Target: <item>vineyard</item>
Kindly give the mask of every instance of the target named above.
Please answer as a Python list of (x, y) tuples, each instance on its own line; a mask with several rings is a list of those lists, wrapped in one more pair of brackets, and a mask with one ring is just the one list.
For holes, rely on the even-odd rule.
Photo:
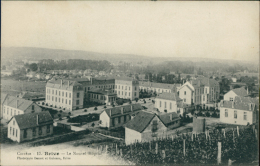
[(218, 164), (230, 165), (232, 160), (234, 165), (235, 164), (247, 165), (255, 161), (258, 161), (258, 139), (257, 130), (252, 126), (248, 126), (241, 128), (216, 130), (204, 132), (206, 133), (194, 134), (190, 133), (177, 136), (170, 136), (166, 138), (162, 138), (149, 142), (137, 142), (131, 145), (119, 144), (113, 144), (112, 146), (100, 147), (101, 152), (105, 152), (115, 157), (123, 158), (125, 160), (139, 165), (142, 164), (161, 164), (165, 165), (180, 164), (184, 165), (197, 164), (203, 165)]

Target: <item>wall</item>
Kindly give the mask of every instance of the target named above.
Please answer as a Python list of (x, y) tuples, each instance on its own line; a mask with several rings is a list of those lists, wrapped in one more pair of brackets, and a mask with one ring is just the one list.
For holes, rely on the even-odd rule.
[(226, 101), (230, 101), (230, 98), (233, 98), (234, 101), (235, 97), (236, 96), (238, 96), (232, 91), (230, 91), (224, 95), (224, 100)]
[(32, 106), (34, 106), (34, 112), (41, 112), (42, 110), (42, 108), (36, 104), (34, 103), (28, 107), (25, 111), (25, 113), (32, 113), (33, 109), (32, 111)]
[[(83, 90), (77, 91), (74, 90), (73, 92), (72, 99), (72, 110), (74, 110), (78, 109), (83, 108), (83, 103), (84, 95), (84, 91)], [(77, 93), (79, 93), (80, 94), (79, 98), (77, 98)], [(77, 105), (76, 101), (79, 100), (79, 104)]]
[(100, 118), (98, 119), (100, 119), (102, 123), (100, 124), (99, 125), (99, 126), (104, 127), (108, 127), (109, 129), (110, 125), (110, 122), (111, 124), (110, 119), (106, 112), (104, 111), (100, 114)]
[(141, 142), (142, 138), (141, 135), (142, 134), (134, 130), (130, 129), (126, 127), (125, 128), (125, 144), (128, 145), (135, 142), (136, 141)]
[[(186, 86), (182, 87), (179, 91), (179, 96), (182, 100), (183, 99), (183, 103), (190, 104), (192, 104), (193, 94), (191, 89)], [(184, 95), (184, 93), (186, 90), (186, 95)], [(186, 103), (184, 100), (184, 99), (186, 99)]]
[[(7, 131), (8, 135), (7, 133), (9, 139), (14, 140), (12, 141), (20, 142), (20, 130), (18, 125), (17, 124), (16, 120), (13, 118), (8, 124), (8, 133)], [(10, 134), (10, 131), (10, 127), (12, 127), (12, 130)], [(13, 131), (14, 129), (14, 133), (13, 135)], [(12, 123), (16, 122), (15, 123), (15, 124)]]
[[(167, 111), (167, 113), (172, 112), (177, 112), (177, 106), (176, 101), (163, 99), (155, 98), (155, 108), (158, 108), (160, 112), (164, 112), (165, 108)], [(165, 106), (165, 101), (166, 103), (166, 109)], [(160, 101), (161, 103), (161, 108), (160, 105)], [(170, 106), (171, 103), (171, 108)]]
[[(252, 112), (254, 111), (239, 110), (230, 108), (226, 108), (220, 107), (220, 122), (231, 124), (243, 125), (247, 125), (247, 123), (251, 124), (253, 123), (253, 119), (254, 119), (253, 115), (256, 115)], [(238, 111), (237, 112), (237, 119), (234, 119), (234, 110)], [(247, 120), (242, 119), (244, 118), (244, 112), (247, 112)], [(225, 109), (229, 110), (228, 111), (228, 117), (225, 117)]]

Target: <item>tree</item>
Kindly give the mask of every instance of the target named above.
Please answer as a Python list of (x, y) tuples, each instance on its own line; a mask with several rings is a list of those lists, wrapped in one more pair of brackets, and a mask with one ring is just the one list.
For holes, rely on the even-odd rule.
[(94, 109), (94, 110), (98, 110), (96, 106)]
[(32, 71), (37, 71), (38, 67), (39, 66), (35, 63), (33, 63), (29, 65), (29, 69)]
[(95, 125), (94, 121), (91, 125), (93, 128)]

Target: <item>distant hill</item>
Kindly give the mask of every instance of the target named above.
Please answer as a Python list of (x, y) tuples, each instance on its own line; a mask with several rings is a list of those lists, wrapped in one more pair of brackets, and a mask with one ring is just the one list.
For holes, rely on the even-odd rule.
[[(165, 61), (183, 61), (200, 62), (204, 62), (201, 64), (207, 64), (207, 62), (214, 62), (227, 64), (231, 65), (236, 63), (243, 64), (253, 63), (251, 62), (247, 62), (243, 61), (243, 62), (236, 60), (228, 60), (218, 59), (206, 58), (184, 57), (180, 57), (176, 56), (170, 57), (150, 57), (141, 55), (123, 54), (111, 54), (92, 52), (88, 51), (72, 50), (52, 49), (44, 48), (22, 47), (2, 47), (1, 52), (2, 60), (9, 59), (29, 59), (33, 60), (48, 59), (62, 60), (63, 59), (75, 59), (98, 60), (107, 60), (113, 63), (117, 63), (121, 61), (124, 62), (135, 63), (142, 62), (142, 65), (155, 64), (161, 63)], [(259, 63), (255, 62), (257, 64)]]

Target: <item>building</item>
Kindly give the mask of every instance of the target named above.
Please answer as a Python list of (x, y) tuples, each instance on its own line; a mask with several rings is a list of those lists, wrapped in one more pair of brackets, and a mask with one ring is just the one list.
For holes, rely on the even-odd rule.
[(97, 89), (92, 89), (89, 91), (88, 92), (88, 98), (90, 102), (97, 102), (101, 104), (112, 105), (115, 101), (116, 103), (116, 97), (117, 97), (116, 93), (114, 93), (112, 89), (108, 89), (102, 88), (104, 89), (99, 88)]
[(155, 103), (154, 107), (156, 108), (161, 112), (174, 112), (179, 113), (177, 108), (177, 104), (178, 106), (181, 101), (182, 103), (182, 99), (180, 99), (176, 93), (168, 93), (164, 92), (162, 93), (157, 95), (157, 97), (155, 99)]
[(76, 81), (57, 79), (53, 79), (49, 81), (48, 81), (46, 85), (46, 103), (50, 106), (57, 108), (63, 109), (67, 111), (70, 111), (78, 109), (83, 108), (83, 103), (84, 95), (83, 86), (79, 83)]
[[(18, 115), (31, 113), (36, 112), (41, 112), (42, 110), (42, 108), (40, 107), (35, 103), (33, 101), (27, 100), (20, 98), (8, 95), (3, 95), (4, 98), (6, 98), (2, 101), (0, 102), (3, 102), (1, 112), (3, 119), (10, 120), (13, 116)], [(2, 95), (1, 96), (2, 98)]]
[(100, 115), (100, 127), (104, 127), (109, 129), (114, 128), (120, 127), (122, 126), (130, 120), (131, 120), (131, 115), (132, 117), (134, 113), (135, 115), (138, 111), (143, 110), (143, 107), (139, 104), (130, 104), (132, 105), (128, 105), (116, 107), (105, 109)]
[(26, 100), (37, 101), (41, 100), (45, 100), (45, 95), (44, 94), (29, 92), (21, 92), (21, 93), (17, 95), (17, 97), (22, 98)]
[(228, 92), (224, 95), (224, 100), (227, 101), (233, 101), (236, 96), (239, 96), (244, 97), (248, 96), (248, 91), (243, 88), (245, 87), (243, 87), (239, 88), (233, 89)]
[(189, 81), (185, 83), (178, 89), (179, 97), (184, 100), (182, 101), (187, 104), (193, 104), (197, 105), (206, 104), (204, 105), (211, 104), (213, 105), (218, 102), (219, 99), (220, 89), (219, 83), (215, 80), (204, 77), (199, 77), (195, 80)]
[(8, 130), (7, 134), (8, 138), (14, 141), (21, 142), (29, 140), (36, 139), (40, 137), (45, 137), (53, 134), (53, 120), (49, 112), (48, 111), (44, 111), (42, 112), (32, 113), (13, 116), (8, 123)]
[(167, 134), (168, 127), (171, 128), (175, 128), (180, 126), (180, 118), (175, 114), (177, 113), (170, 113), (162, 115), (157, 115), (157, 114), (145, 111), (140, 111), (134, 118), (125, 125), (125, 142), (127, 145), (131, 144), (135, 142), (140, 142), (151, 141), (158, 137), (165, 137)]
[(173, 93), (177, 92), (177, 89), (182, 85), (180, 84), (168, 84), (162, 83), (146, 82), (140, 82), (139, 89), (148, 92), (154, 92), (158, 94), (159, 93), (167, 92), (168, 93)]
[(256, 123), (256, 118), (258, 117), (259, 107), (259, 99), (255, 98), (246, 97), (236, 96), (233, 101), (228, 101), (222, 100), (220, 103), (220, 122), (232, 124), (243, 125), (251, 124)]
[(127, 99), (133, 100), (137, 98), (139, 98), (139, 82), (136, 80), (131, 79), (133, 78), (116, 78), (115, 81), (115, 92), (117, 93), (117, 97)]

